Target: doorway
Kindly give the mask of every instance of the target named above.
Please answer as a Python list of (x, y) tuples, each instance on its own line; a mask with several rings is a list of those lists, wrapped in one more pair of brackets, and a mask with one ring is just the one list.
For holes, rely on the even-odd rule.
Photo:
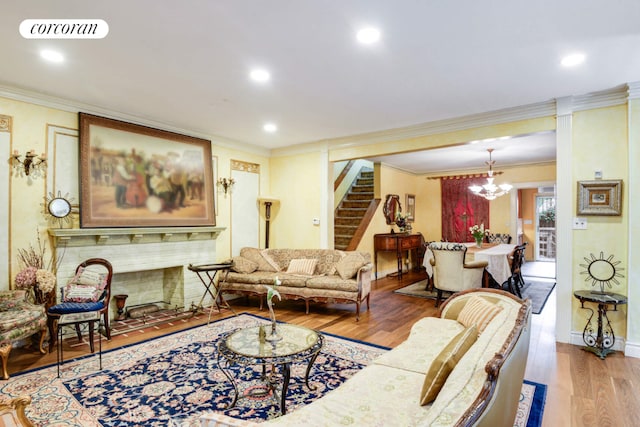
[(556, 221), (555, 198), (554, 194), (538, 194), (536, 197), (536, 216), (535, 221), (536, 227), (535, 234), (536, 232), (534, 260), (538, 261), (555, 261), (556, 257)]

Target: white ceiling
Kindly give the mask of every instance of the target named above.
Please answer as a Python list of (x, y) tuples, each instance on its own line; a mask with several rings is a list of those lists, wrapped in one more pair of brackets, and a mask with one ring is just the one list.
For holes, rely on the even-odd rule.
[[(0, 16), (0, 89), (21, 91), (63, 99), (96, 112), (110, 112), (148, 123), (158, 123), (196, 135), (272, 149), (303, 143), (419, 124), (603, 90), (640, 80), (640, 0), (561, 0), (428, 1), (422, 0), (190, 0), (183, 2), (163, 0), (113, 0), (100, 2), (83, 0), (32, 0), (4, 2)], [(109, 35), (103, 40), (26, 40), (18, 32), (20, 21), (31, 18), (101, 18), (109, 24)], [(377, 25), (383, 33), (380, 44), (365, 47), (355, 42), (355, 32), (363, 25)], [(246, 76), (255, 65), (270, 69), (273, 79), (266, 85), (255, 85)], [(562, 56), (578, 51), (588, 56), (582, 67), (567, 69), (558, 65)], [(66, 57), (64, 64), (47, 64), (38, 57), (41, 48), (59, 49)], [(278, 133), (265, 134), (261, 126), (267, 121), (278, 123)], [(496, 164), (505, 164), (507, 150), (501, 155), (496, 147)], [(518, 152), (527, 152), (528, 144), (519, 144)]]

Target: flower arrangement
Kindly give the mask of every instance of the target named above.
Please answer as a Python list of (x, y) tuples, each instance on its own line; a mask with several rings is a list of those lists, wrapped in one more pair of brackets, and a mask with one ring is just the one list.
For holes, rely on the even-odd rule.
[(36, 249), (31, 245), (26, 249), (18, 249), (18, 259), (24, 268), (16, 275), (15, 282), (16, 288), (26, 290), (31, 292), (33, 296), (33, 300), (38, 304), (47, 303), (52, 300), (51, 295), (55, 289), (56, 281), (55, 275), (45, 267), (44, 259), (46, 248), (42, 244), (38, 234), (38, 248)]
[(402, 229), (404, 229), (407, 225), (407, 223), (408, 215), (404, 215), (400, 212), (397, 212), (395, 221), (396, 225)]
[(477, 225), (473, 225), (473, 226), (469, 228), (469, 230), (478, 245), (481, 245), (482, 241), (486, 235), (490, 233), (490, 229), (485, 229), (483, 224), (482, 222), (479, 226)]

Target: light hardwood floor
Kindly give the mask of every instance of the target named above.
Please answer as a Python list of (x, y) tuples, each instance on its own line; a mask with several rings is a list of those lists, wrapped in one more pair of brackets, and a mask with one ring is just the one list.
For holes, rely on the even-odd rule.
[[(554, 335), (555, 315), (555, 291), (549, 299), (541, 314), (533, 316), (531, 345), (525, 378), (548, 386), (543, 422), (544, 427), (569, 426), (640, 426), (640, 398), (636, 395), (640, 385), (640, 359), (628, 358), (617, 352), (603, 360), (572, 345), (556, 343)], [(424, 273), (404, 274), (402, 280), (395, 278), (383, 278), (374, 282), (370, 310), (363, 307), (360, 322), (355, 322), (355, 305), (331, 305), (311, 304), (310, 315), (304, 314), (304, 303), (293, 301), (277, 302), (276, 309), (278, 320), (299, 324), (326, 332), (390, 347), (396, 346), (407, 338), (411, 325), (421, 317), (435, 315), (437, 311), (432, 300), (394, 294), (393, 290), (420, 279)], [(194, 319), (175, 322), (115, 337), (109, 342), (104, 342), (104, 349), (114, 348), (206, 322), (208, 316), (202, 315)], [(10, 373), (56, 363), (55, 352), (42, 356), (30, 349), (15, 349), (8, 364)], [(265, 311), (258, 311), (256, 299), (247, 300), (243, 298), (231, 302), (235, 310), (265, 316)], [(65, 360), (88, 353), (88, 346), (69, 348), (65, 344)], [(230, 311), (225, 310), (220, 314), (214, 312), (214, 319), (232, 316)]]

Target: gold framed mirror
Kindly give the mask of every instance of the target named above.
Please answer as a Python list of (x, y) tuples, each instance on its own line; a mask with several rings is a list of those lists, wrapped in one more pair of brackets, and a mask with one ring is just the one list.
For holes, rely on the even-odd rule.
[(386, 220), (386, 224), (390, 225), (395, 224), (396, 218), (398, 214), (402, 212), (402, 209), (399, 195), (393, 194), (387, 194), (385, 202), (383, 208), (383, 214)]

